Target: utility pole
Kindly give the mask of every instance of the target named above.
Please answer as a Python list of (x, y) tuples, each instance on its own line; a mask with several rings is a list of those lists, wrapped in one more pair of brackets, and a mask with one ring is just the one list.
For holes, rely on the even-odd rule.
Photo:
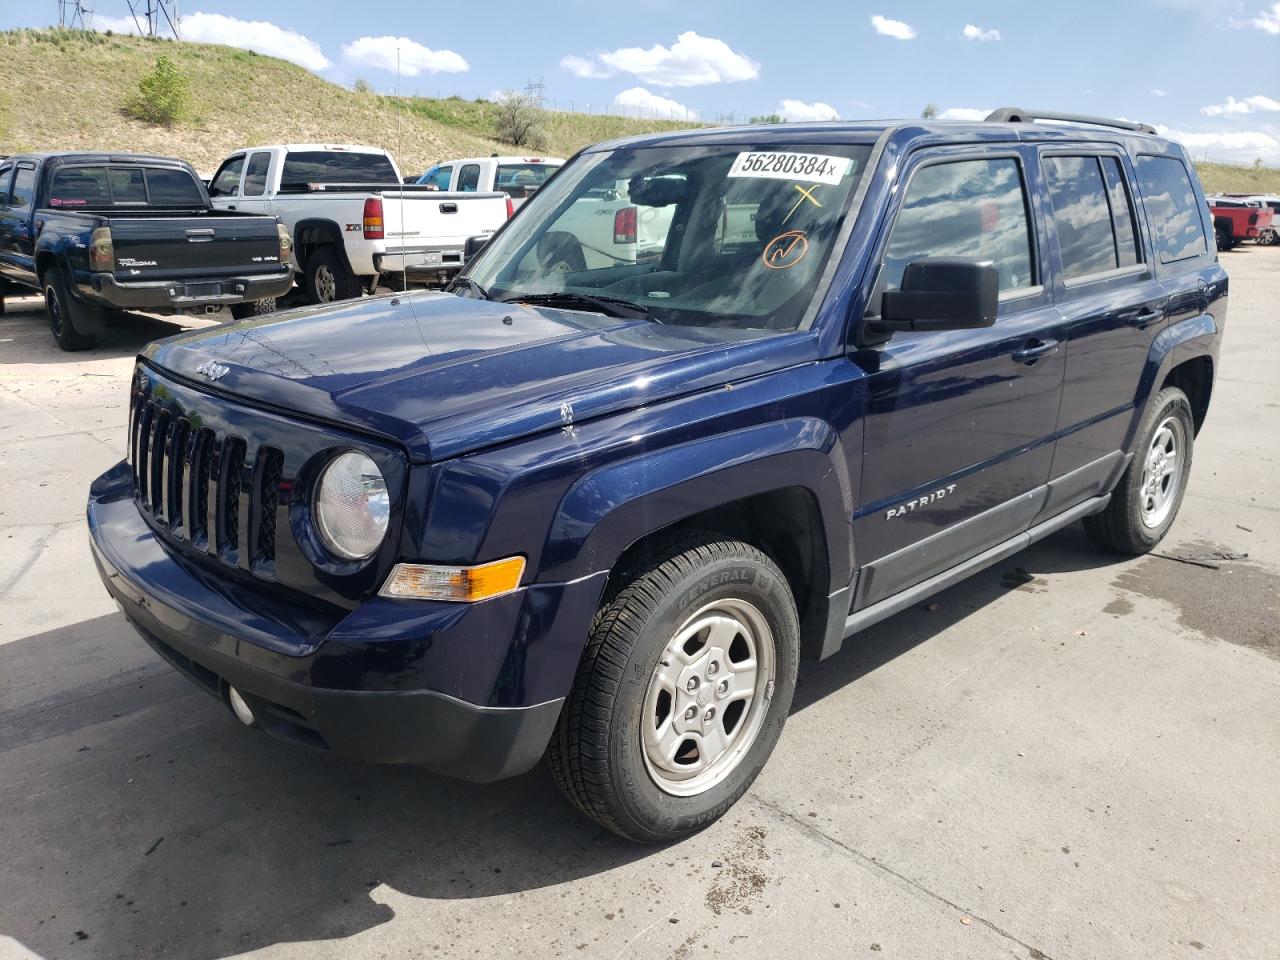
[(177, 0), (127, 0), (130, 13), (140, 34), (149, 37), (163, 36), (171, 33), (174, 39), (180, 39), (178, 4)]
[(531, 99), (535, 101), (538, 107), (542, 107), (544, 100), (544, 91), (545, 87), (542, 77), (536, 81), (530, 80), (526, 83), (525, 91), (526, 95)]
[(93, 14), (91, 3), (84, 0), (58, 0), (59, 12), (59, 29), (82, 30), (90, 29)]

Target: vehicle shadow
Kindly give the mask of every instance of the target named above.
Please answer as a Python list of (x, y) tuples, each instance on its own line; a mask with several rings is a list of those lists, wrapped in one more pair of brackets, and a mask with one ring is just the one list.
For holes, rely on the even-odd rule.
[(116, 358), (136, 355), (149, 342), (171, 336), (198, 325), (208, 325), (210, 320), (229, 319), (229, 315), (216, 314), (209, 317), (161, 317), (138, 313), (118, 312), (111, 314), (97, 345), (90, 350), (68, 353), (59, 349), (50, 330), (43, 300), (39, 297), (5, 298), (5, 312), (0, 317), (0, 336), (9, 341), (0, 352), (0, 364), (55, 364), (70, 360)]
[[(118, 613), (0, 645), (0, 837), (8, 865), (0, 878), (0, 931), (41, 954), (207, 960), (278, 943), (348, 937), (391, 919), (396, 894), (439, 901), (470, 900), (547, 887), (606, 872), (664, 852), (621, 841), (581, 817), (562, 800), (543, 767), (512, 781), (488, 785), (462, 784), (415, 769), (350, 764), (242, 729), (226, 709), (159, 661), (139, 654), (140, 641)], [(937, 609), (907, 611), (848, 642), (843, 652), (821, 664), (804, 664), (795, 709), (802, 711), (1002, 596), (1025, 577), (1109, 563), (1076, 532), (1066, 532), (936, 597)], [(441, 929), (440, 955), (448, 955), (449, 930)]]

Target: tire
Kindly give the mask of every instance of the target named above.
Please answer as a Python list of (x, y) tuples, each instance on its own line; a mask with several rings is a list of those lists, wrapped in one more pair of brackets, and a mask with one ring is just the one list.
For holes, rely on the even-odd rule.
[(47, 313), (51, 330), (60, 348), (65, 351), (72, 352), (88, 349), (96, 345), (98, 337), (77, 332), (75, 325), (75, 315), (77, 311), (60, 273), (57, 269), (50, 269), (42, 279)]
[(330, 244), (316, 248), (306, 260), (305, 291), (309, 301), (316, 304), (359, 298), (364, 292), (359, 278), (351, 272), (343, 259)]
[(1229, 251), (1233, 245), (1230, 231), (1218, 226), (1215, 230), (1215, 234), (1217, 249), (1221, 252)]
[[(617, 589), (607, 594), (593, 621), (588, 643), (549, 749), (550, 771), (563, 794), (585, 815), (624, 838), (643, 843), (666, 843), (692, 834), (718, 819), (745, 793), (772, 752), (783, 729), (793, 697), (799, 652), (799, 626), (795, 602), (784, 576), (769, 558), (749, 544), (708, 533), (688, 533), (669, 537), (646, 558), (620, 573)], [(704, 758), (701, 745), (723, 737), (719, 751)], [(735, 696), (734, 683), (741, 683), (744, 697)], [(757, 664), (748, 678), (745, 664)]]
[(230, 312), (233, 318), (237, 320), (243, 320), (276, 312), (277, 306), (277, 298), (271, 297), (231, 305)]
[(1189, 399), (1178, 387), (1166, 387), (1155, 396), (1138, 432), (1134, 456), (1116, 488), (1106, 509), (1084, 520), (1085, 529), (1094, 542), (1107, 549), (1131, 555), (1141, 555), (1153, 549), (1164, 537), (1174, 521), (1186, 490), (1193, 454), (1195, 426)]

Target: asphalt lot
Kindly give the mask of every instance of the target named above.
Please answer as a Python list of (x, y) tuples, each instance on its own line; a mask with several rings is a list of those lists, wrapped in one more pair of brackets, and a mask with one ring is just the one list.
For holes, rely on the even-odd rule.
[(722, 822), (668, 850), (630, 846), (584, 821), (561, 801), (544, 770), (488, 787), (453, 782), (415, 770), (349, 765), (254, 734), (155, 657), (127, 627), (99, 584), (86, 544), (83, 505), (90, 479), (124, 455), (127, 380), (137, 349), (181, 325), (139, 316), (89, 354), (58, 352), (38, 301), (12, 301), (0, 322), (0, 957), (205, 958), (523, 957), (1232, 958), (1280, 956), (1280, 361), (1280, 248), (1243, 248), (1223, 256), (1233, 280), (1224, 352), (1208, 422), (1197, 443), (1191, 486), (1164, 555), (1248, 554), (1248, 559), (1192, 564), (1157, 556), (1123, 563), (1095, 551), (1076, 527), (865, 633), (831, 661), (803, 666), (795, 710), (772, 762), (749, 794)]

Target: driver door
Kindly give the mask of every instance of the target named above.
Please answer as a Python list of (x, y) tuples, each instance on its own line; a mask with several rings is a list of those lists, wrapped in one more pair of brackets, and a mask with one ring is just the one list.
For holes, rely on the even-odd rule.
[(856, 611), (885, 599), (1027, 530), (1045, 500), (1065, 366), (1065, 334), (1045, 278), (1025, 156), (1015, 147), (997, 152), (940, 149), (915, 155), (902, 173), (870, 309), (877, 311), (882, 290), (897, 288), (907, 263), (928, 257), (961, 257), (994, 262), (1000, 277), (1000, 305), (993, 327), (955, 331), (897, 333), (881, 345), (863, 349), (854, 357), (870, 374), (862, 456), (862, 505), (853, 523), (861, 565), (853, 606)]

